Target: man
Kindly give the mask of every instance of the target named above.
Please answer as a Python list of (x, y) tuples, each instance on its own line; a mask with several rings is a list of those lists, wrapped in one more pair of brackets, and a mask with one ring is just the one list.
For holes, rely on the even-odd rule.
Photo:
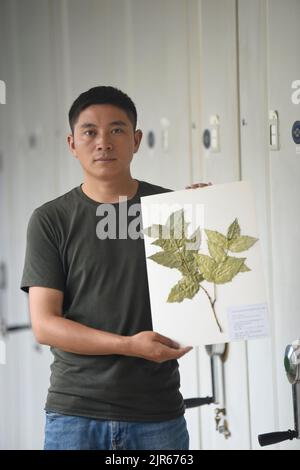
[[(152, 331), (152, 327), (143, 238), (133, 239), (118, 236), (119, 228), (124, 233), (133, 217), (128, 215), (125, 227), (117, 227), (116, 236), (109, 236), (110, 229), (99, 237), (97, 226), (104, 214), (101, 209), (108, 204), (115, 209), (116, 218), (110, 222), (118, 225), (121, 206), (126, 203), (128, 208), (140, 202), (140, 197), (170, 191), (164, 188), (132, 178), (130, 168), (133, 154), (137, 152), (142, 138), (142, 130), (136, 129), (137, 117), (135, 105), (125, 93), (113, 87), (99, 86), (82, 93), (74, 102), (69, 113), (71, 132), (67, 139), (70, 150), (83, 168), (83, 184), (63, 195), (41, 206), (34, 211), (28, 224), (26, 256), (21, 288), (28, 293), (32, 327), (38, 342), (50, 346), (54, 357), (46, 407), (45, 449), (188, 449), (188, 436), (184, 414), (184, 402), (179, 390), (178, 360), (192, 348), (181, 348), (170, 339)], [(127, 201), (120, 201), (119, 196), (126, 196)]]

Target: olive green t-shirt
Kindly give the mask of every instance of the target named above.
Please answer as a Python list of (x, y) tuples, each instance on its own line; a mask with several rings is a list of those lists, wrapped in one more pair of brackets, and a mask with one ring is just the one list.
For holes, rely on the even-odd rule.
[[(57, 289), (64, 292), (63, 313), (64, 317), (96, 329), (127, 336), (152, 329), (152, 325), (146, 266), (144, 241), (141, 235), (140, 197), (170, 191), (166, 189), (140, 180), (137, 192), (133, 199), (109, 205), (112, 210), (88, 197), (79, 186), (34, 210), (28, 225), (26, 254), (21, 289), (28, 292), (30, 286), (39, 286)], [(180, 384), (177, 360), (170, 360), (160, 364), (140, 358), (118, 355), (80, 355), (51, 347), (54, 358), (51, 368), (50, 384), (45, 409), (64, 414), (94, 418), (135, 421), (158, 421), (176, 418), (184, 413), (183, 399), (179, 390)], [(115, 211), (115, 221), (105, 224)]]

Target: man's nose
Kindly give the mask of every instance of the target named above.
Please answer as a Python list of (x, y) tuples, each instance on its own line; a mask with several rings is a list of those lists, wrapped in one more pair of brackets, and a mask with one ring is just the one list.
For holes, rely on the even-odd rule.
[(96, 144), (97, 150), (108, 150), (112, 149), (112, 144), (110, 136), (108, 134), (104, 134), (100, 135), (100, 133), (97, 137)]

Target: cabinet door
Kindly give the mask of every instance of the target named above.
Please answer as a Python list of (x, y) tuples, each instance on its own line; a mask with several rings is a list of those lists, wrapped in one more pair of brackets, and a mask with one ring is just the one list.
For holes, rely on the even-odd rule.
[[(49, 2), (45, 0), (30, 0), (23, 2), (13, 0), (3, 2), (4, 44), (8, 51), (5, 67), (7, 75), (7, 89), (5, 135), (5, 148), (3, 152), (5, 185), (5, 225), (9, 230), (5, 245), (5, 254), (7, 265), (6, 317), (8, 325), (29, 323), (27, 296), (20, 289), (26, 241), (26, 230), (29, 218), (34, 208), (57, 195), (56, 176), (57, 167), (54, 135), (55, 107), (53, 85)], [(6, 337), (7, 349), (7, 362), (5, 368), (5, 390), (6, 398), (3, 402), (5, 421), (5, 434), (3, 437), (6, 448), (21, 449), (42, 448), (44, 417), (43, 409), (49, 378), (49, 353), (42, 348), (37, 348), (31, 330), (11, 333)]]
[[(236, 2), (232, 0), (221, 1), (215, 0), (201, 0), (199, 4), (200, 37), (201, 51), (200, 57), (201, 89), (200, 97), (202, 133), (206, 130), (210, 131), (213, 139), (213, 132), (217, 131), (218, 142), (208, 148), (202, 147), (202, 167), (203, 179), (215, 183), (223, 183), (236, 181), (240, 179), (238, 106), (237, 41), (237, 19)], [(250, 449), (250, 436), (248, 400), (247, 353), (245, 342), (234, 342), (229, 345), (228, 356), (224, 365), (225, 405), (227, 413), (228, 426), (232, 436), (226, 440), (223, 435), (216, 431), (215, 414), (217, 406), (211, 405), (201, 407), (201, 437), (203, 449)], [(199, 348), (199, 367), (200, 391), (202, 396), (211, 395), (210, 362), (204, 348)]]
[[(18, 409), (18, 392), (17, 388), (18, 380), (18, 369), (9, 366), (11, 360), (12, 354), (16, 354), (12, 348), (12, 344), (6, 336), (2, 336), (3, 331), (8, 319), (9, 276), (10, 272), (9, 265), (10, 255), (9, 257), (10, 232), (9, 223), (8, 194), (9, 187), (8, 174), (9, 147), (10, 123), (11, 110), (10, 99), (12, 95), (11, 86), (11, 60), (7, 46), (8, 42), (9, 24), (7, 20), (8, 6), (8, 2), (1, 2), (0, 31), (0, 79), (3, 80), (6, 86), (6, 95), (5, 104), (0, 102), (0, 216), (0, 316), (0, 322), (1, 326), (0, 339), (1, 344), (0, 371), (0, 449), (13, 449), (14, 436), (14, 423), (17, 419)], [(15, 437), (18, 443), (18, 436)], [(9, 403), (14, 404), (9, 407)]]
[(274, 317), (272, 291), (272, 256), (270, 222), (270, 203), (269, 198), (270, 186), (268, 138), (268, 103), (267, 96), (268, 92), (267, 69), (267, 15), (266, 2), (259, 0), (250, 3), (244, 0), (239, 0), (238, 5), (239, 39), (240, 119), (241, 153), (241, 178), (250, 181), (253, 186), (256, 202), (256, 209), (260, 231), (260, 236), (270, 312), (271, 330), (271, 337), (247, 342), (249, 388), (249, 406), (251, 421), (251, 436), (252, 448), (259, 448), (257, 435), (275, 429), (274, 400), (276, 393), (276, 386), (272, 371), (274, 360), (272, 352)]
[[(146, 0), (134, 0), (129, 3), (132, 28), (128, 28), (129, 40), (130, 87), (133, 91), (139, 113), (139, 124), (144, 133), (142, 144), (139, 152), (134, 158), (132, 168), (133, 174), (143, 180), (174, 189), (183, 189), (191, 180), (192, 175), (191, 132), (192, 125), (190, 105), (190, 101), (194, 95), (189, 80), (190, 64), (189, 35), (189, 19), (190, 9), (196, 6), (195, 1), (169, 0), (150, 2)], [(181, 378), (181, 392), (185, 398), (198, 396), (198, 375), (197, 350), (195, 349), (179, 361)], [(191, 449), (200, 449), (199, 425), (199, 409), (188, 409), (185, 416), (188, 424)], [(151, 143), (151, 134), (154, 138), (153, 147)], [(155, 24), (155, 35), (153, 28)]]
[[(292, 81), (300, 79), (300, 60), (298, 46), (300, 42), (300, 3), (296, 0), (290, 0), (284, 3), (279, 0), (267, 1), (268, 15), (268, 83), (268, 110), (277, 110), (280, 122), (280, 151), (269, 151), (270, 186), (270, 218), (272, 257), (271, 261), (273, 277), (273, 296), (274, 336), (273, 363), (277, 395), (275, 404), (278, 411), (278, 429), (285, 430), (293, 428), (292, 399), (291, 387), (286, 378), (283, 366), (283, 356), (286, 345), (300, 337), (300, 318), (299, 313), (300, 295), (299, 291), (300, 265), (300, 247), (299, 243), (300, 229), (299, 221), (300, 205), (300, 160), (299, 150), (292, 138), (292, 129), (294, 121), (299, 121), (300, 104), (293, 104), (291, 97), (293, 92)], [(299, 441), (295, 441), (282, 443), (279, 447), (285, 449), (300, 448)]]

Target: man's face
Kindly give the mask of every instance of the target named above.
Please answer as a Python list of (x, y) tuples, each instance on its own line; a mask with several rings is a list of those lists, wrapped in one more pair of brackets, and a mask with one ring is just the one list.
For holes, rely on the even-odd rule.
[(88, 107), (81, 112), (74, 128), (74, 135), (68, 135), (68, 141), (69, 147), (72, 153), (80, 162), (86, 176), (102, 180), (109, 180), (124, 175), (130, 175), (130, 164), (133, 156), (138, 150), (142, 136), (142, 132), (138, 130), (134, 132), (132, 124), (125, 111), (115, 106), (108, 104), (96, 104)]

